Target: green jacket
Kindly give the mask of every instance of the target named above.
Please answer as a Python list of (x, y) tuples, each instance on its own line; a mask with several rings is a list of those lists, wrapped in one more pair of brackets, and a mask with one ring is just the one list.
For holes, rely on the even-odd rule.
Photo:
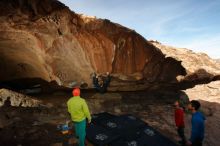
[(89, 121), (91, 120), (91, 116), (87, 105), (85, 100), (80, 97), (81, 96), (74, 96), (69, 99), (67, 103), (68, 111), (70, 113), (72, 121), (76, 122), (80, 122), (84, 120), (86, 117)]

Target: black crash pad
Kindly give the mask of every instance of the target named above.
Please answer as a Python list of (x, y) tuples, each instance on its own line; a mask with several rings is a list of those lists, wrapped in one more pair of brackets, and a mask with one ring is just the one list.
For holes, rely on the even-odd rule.
[(151, 127), (141, 120), (136, 117), (131, 115), (127, 115), (117, 116), (107, 113), (99, 113), (101, 114), (97, 114), (93, 115), (92, 124), (90, 124), (87, 128), (87, 139), (93, 144), (99, 146), (152, 146), (177, 146), (177, 145), (167, 138)]
[(100, 125), (101, 123), (109, 121), (111, 119), (113, 119), (117, 117), (117, 116), (111, 114), (106, 112), (101, 113), (92, 115), (92, 123), (97, 124), (95, 125)]
[(113, 131), (109, 131), (100, 126), (96, 125), (92, 123), (88, 126), (86, 132), (87, 130), (87, 139), (96, 146), (105, 146), (113, 141), (117, 140), (120, 136), (121, 135), (119, 135)]
[(137, 141), (144, 144), (146, 146), (176, 146), (176, 144), (172, 141), (166, 137), (161, 134), (153, 128), (147, 125), (146, 125), (141, 129), (140, 130), (140, 134), (141, 132), (140, 137)]
[[(138, 139), (134, 139), (128, 140), (120, 139), (116, 141), (114, 141), (110, 144), (108, 145), (111, 146), (146, 146), (145, 142), (141, 141), (136, 140)], [(154, 146), (153, 144), (152, 146)]]

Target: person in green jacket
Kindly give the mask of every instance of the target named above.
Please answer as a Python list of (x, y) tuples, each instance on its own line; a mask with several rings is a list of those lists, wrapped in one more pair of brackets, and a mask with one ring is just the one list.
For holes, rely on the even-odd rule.
[(73, 97), (70, 98), (67, 103), (68, 111), (70, 113), (72, 121), (74, 122), (76, 136), (79, 138), (79, 146), (83, 146), (85, 145), (86, 127), (86, 118), (88, 119), (88, 123), (92, 122), (91, 121), (91, 117), (86, 101), (80, 97), (80, 90), (79, 88), (75, 88), (72, 93), (73, 93)]

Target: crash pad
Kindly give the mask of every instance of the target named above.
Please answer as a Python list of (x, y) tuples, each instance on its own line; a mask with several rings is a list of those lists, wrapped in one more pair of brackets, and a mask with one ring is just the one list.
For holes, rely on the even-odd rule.
[(90, 142), (96, 146), (149, 146), (177, 146), (176, 144), (149, 125), (140, 119), (132, 115), (124, 115), (116, 116), (112, 114), (108, 113), (99, 113), (101, 114), (97, 114), (93, 115), (92, 123), (88, 125), (87, 130), (87, 138)]

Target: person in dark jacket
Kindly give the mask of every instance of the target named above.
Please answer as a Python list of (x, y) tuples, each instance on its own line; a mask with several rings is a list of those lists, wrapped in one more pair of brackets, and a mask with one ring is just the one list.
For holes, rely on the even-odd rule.
[(192, 121), (191, 119), (192, 126), (191, 133), (191, 137), (189, 141), (189, 145), (192, 146), (202, 146), (203, 141), (204, 137), (205, 127), (205, 119), (204, 115), (200, 112), (198, 111), (201, 105), (199, 101), (193, 100), (192, 100), (188, 106), (188, 108), (192, 113)]
[(177, 101), (174, 103), (175, 109), (175, 123), (177, 128), (177, 132), (179, 136), (181, 139), (180, 144), (183, 146), (187, 145), (186, 144), (186, 140), (184, 132), (185, 123), (184, 120), (184, 110), (181, 106), (180, 108), (180, 104), (179, 101)]
[(93, 84), (97, 91), (103, 94), (104, 93), (106, 92), (111, 80), (111, 77), (109, 73), (107, 71), (106, 75), (108, 76), (105, 77), (96, 75), (94, 72), (93, 77)]

